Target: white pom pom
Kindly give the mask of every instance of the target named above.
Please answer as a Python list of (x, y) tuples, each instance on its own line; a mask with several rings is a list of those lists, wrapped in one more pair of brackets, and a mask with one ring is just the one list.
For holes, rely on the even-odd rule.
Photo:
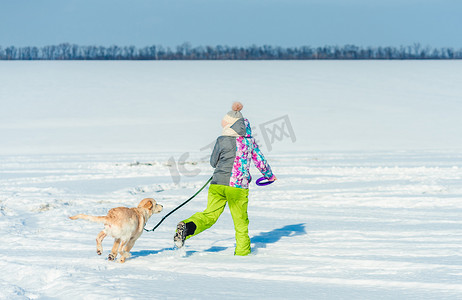
[(244, 105), (240, 102), (234, 102), (232, 105), (232, 110), (234, 111), (238, 111), (238, 112), (242, 110), (243, 106)]

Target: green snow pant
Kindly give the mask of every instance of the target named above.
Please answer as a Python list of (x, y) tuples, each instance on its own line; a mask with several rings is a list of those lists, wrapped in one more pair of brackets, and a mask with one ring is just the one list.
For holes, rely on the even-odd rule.
[(187, 239), (198, 234), (214, 225), (224, 210), (227, 202), (234, 222), (236, 244), (235, 255), (244, 256), (250, 254), (251, 250), (250, 239), (248, 233), (248, 227), (249, 221), (247, 212), (248, 204), (248, 196), (250, 190), (221, 185), (211, 184), (209, 190), (207, 207), (203, 212), (199, 212), (184, 221), (185, 223), (192, 222), (196, 225), (195, 233), (186, 237)]

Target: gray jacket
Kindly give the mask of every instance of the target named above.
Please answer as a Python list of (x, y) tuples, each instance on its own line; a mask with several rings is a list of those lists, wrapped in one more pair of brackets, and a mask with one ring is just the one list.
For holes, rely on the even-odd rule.
[(240, 136), (221, 136), (217, 138), (210, 160), (211, 166), (215, 168), (211, 184), (216, 184), (230, 186), (240, 188), (248, 188), (251, 178), (249, 170), (251, 159), (266, 179), (273, 176), (272, 170), (261, 152), (255, 140), (251, 134), (251, 128), (248, 120), (242, 118), (237, 121), (230, 127)]

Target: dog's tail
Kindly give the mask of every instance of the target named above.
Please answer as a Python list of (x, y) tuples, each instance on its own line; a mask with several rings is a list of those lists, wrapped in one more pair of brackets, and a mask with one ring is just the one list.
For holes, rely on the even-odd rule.
[(71, 216), (70, 219), (74, 220), (78, 219), (82, 219), (87, 220), (92, 222), (101, 223), (105, 223), (106, 221), (106, 216), (91, 216), (83, 214), (77, 214), (79, 215)]

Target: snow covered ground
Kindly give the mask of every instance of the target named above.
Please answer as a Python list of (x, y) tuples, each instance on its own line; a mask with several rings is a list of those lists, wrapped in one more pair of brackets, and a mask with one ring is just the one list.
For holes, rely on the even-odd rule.
[[(0, 140), (0, 230), (3, 242), (0, 246), (0, 299), (248, 299), (462, 299), (462, 149), (460, 116), (462, 112), (462, 62), (402, 62), (0, 62)], [(188, 198), (205, 183), (212, 171), (207, 161), (208, 146), (219, 133), (219, 122), (236, 98), (245, 102), (244, 113), (253, 121), (258, 138), (279, 181), (267, 187), (251, 186), (249, 212), (253, 254), (247, 257), (234, 257), (234, 234), (231, 217), (227, 209), (213, 228), (188, 241), (182, 250), (174, 250), (172, 240), (176, 223), (205, 207), (206, 191), (170, 217), (153, 233), (144, 233), (135, 245), (130, 259), (123, 265), (106, 260), (112, 241), (106, 237), (103, 256), (96, 255), (95, 237), (103, 226), (85, 221), (72, 221), (67, 218), (77, 212), (103, 216), (111, 207), (134, 206), (144, 197), (153, 197), (164, 206), (164, 212), (151, 218), (147, 226), (151, 228), (166, 214)], [(286, 134), (265, 143), (265, 124), (274, 120)]]

